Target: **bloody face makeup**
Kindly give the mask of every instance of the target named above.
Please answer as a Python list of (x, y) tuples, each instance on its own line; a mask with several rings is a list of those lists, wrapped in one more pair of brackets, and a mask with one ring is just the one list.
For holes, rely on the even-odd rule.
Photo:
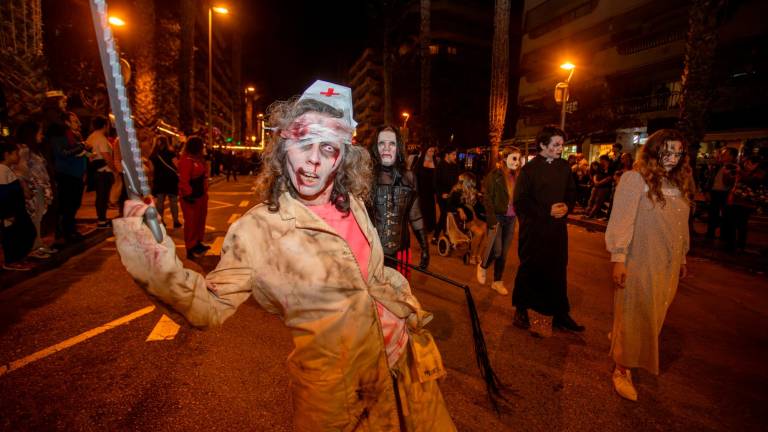
[(521, 154), (516, 152), (514, 152), (509, 154), (505, 160), (505, 163), (508, 169), (514, 171), (518, 169), (520, 165), (520, 158)]
[(337, 124), (332, 117), (316, 113), (310, 112), (298, 118), (282, 137), (288, 137), (285, 142), (286, 158), (286, 166), (289, 176), (301, 202), (307, 205), (317, 205), (327, 203), (330, 199), (335, 174), (340, 165), (343, 158), (343, 144), (341, 134), (335, 132), (335, 128), (343, 123)]
[(385, 130), (379, 133), (377, 141), (377, 149), (380, 157), (381, 165), (388, 167), (394, 165), (397, 157), (397, 145), (395, 132)]
[(563, 151), (564, 141), (562, 136), (555, 135), (550, 138), (549, 143), (545, 146), (539, 144), (540, 151), (540, 155), (548, 159), (556, 159), (560, 158)]
[(677, 166), (684, 155), (682, 141), (666, 141), (659, 153), (661, 160), (664, 169), (668, 172)]

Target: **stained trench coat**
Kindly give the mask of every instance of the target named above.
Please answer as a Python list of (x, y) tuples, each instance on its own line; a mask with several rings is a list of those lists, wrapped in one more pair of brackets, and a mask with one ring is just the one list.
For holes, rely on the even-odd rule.
[[(170, 237), (166, 235), (162, 244), (157, 244), (138, 217), (113, 220), (118, 251), (128, 271), (147, 291), (183, 314), (192, 325), (202, 328), (221, 325), (250, 295), (268, 312), (277, 314), (291, 330), (295, 347), (287, 359), (294, 407), (294, 426), (297, 431), (341, 430), (384, 431), (400, 429), (393, 373), (388, 366), (381, 327), (374, 299), (399, 317), (406, 319), (409, 333), (422, 330), (432, 317), (411, 293), (407, 280), (395, 270), (383, 266), (383, 253), (378, 236), (361, 201), (351, 199), (351, 212), (371, 246), (367, 281), (363, 277), (352, 251), (344, 240), (310, 210), (286, 193), (279, 198), (280, 210), (273, 213), (263, 203), (254, 207), (231, 226), (224, 240), (219, 265), (205, 277), (182, 266)], [(395, 368), (406, 430), (431, 431), (455, 431), (436, 381), (419, 382), (411, 376), (412, 354), (408, 351)]]

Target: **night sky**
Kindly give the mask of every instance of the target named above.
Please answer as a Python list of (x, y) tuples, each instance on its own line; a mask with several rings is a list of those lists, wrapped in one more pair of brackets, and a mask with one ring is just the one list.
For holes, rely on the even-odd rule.
[(371, 35), (376, 36), (376, 29), (369, 29), (367, 11), (369, 0), (305, 1), (293, 0), (271, 1), (256, 1), (243, 0), (243, 20), (239, 21), (243, 31), (243, 84), (256, 84), (262, 96), (257, 105), (267, 105), (277, 99), (284, 99), (301, 92), (316, 79), (324, 79), (330, 81), (346, 81), (348, 69), (365, 48)]

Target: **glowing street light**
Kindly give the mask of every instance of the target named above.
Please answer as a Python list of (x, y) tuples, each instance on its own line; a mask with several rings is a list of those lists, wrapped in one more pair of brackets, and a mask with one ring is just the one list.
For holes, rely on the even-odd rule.
[(209, 139), (209, 145), (213, 146), (213, 130), (212, 107), (212, 86), (213, 64), (212, 32), (213, 18), (213, 13), (225, 15), (229, 14), (229, 10), (227, 7), (220, 5), (211, 5), (208, 9), (208, 117)]
[(560, 127), (563, 131), (565, 127), (566, 109), (569, 93), (569, 84), (574, 72), (576, 67), (572, 62), (566, 62), (561, 64), (559, 68), (570, 71), (568, 77), (565, 82), (561, 82), (556, 85), (556, 100), (559, 94), (561, 94), (561, 102), (562, 106), (561, 111), (561, 116)]
[(410, 115), (408, 112), (404, 112), (400, 115), (405, 118), (404, 121), (403, 128), (405, 129), (407, 126), (407, 122), (409, 119)]
[(248, 93), (252, 93), (255, 92), (255, 87), (253, 86), (248, 86), (246, 89), (247, 94)]
[(126, 22), (122, 19), (118, 17), (114, 16), (109, 16), (108, 21), (111, 25), (118, 27), (122, 27), (126, 25)]

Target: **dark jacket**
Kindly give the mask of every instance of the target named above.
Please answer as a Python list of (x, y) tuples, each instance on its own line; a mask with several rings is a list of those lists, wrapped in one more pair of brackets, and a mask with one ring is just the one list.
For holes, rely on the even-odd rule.
[(496, 215), (505, 215), (511, 200), (511, 197), (507, 189), (504, 171), (499, 167), (489, 173), (483, 180), (483, 201), (485, 208), (489, 226), (495, 225), (496, 221)]
[(177, 155), (172, 151), (168, 149), (156, 152), (150, 159), (153, 165), (154, 178), (153, 179), (152, 194), (163, 194), (178, 195), (178, 187), (179, 179), (178, 170), (172, 159)]
[(388, 170), (384, 166), (378, 176), (373, 195), (373, 205), (368, 211), (379, 235), (385, 255), (394, 256), (396, 252), (408, 248), (410, 244), (410, 234), (408, 230), (408, 221), (412, 227), (414, 231), (423, 230), (423, 224), (421, 212), (418, 200), (418, 193), (415, 176), (410, 170), (402, 174), (395, 170)]

